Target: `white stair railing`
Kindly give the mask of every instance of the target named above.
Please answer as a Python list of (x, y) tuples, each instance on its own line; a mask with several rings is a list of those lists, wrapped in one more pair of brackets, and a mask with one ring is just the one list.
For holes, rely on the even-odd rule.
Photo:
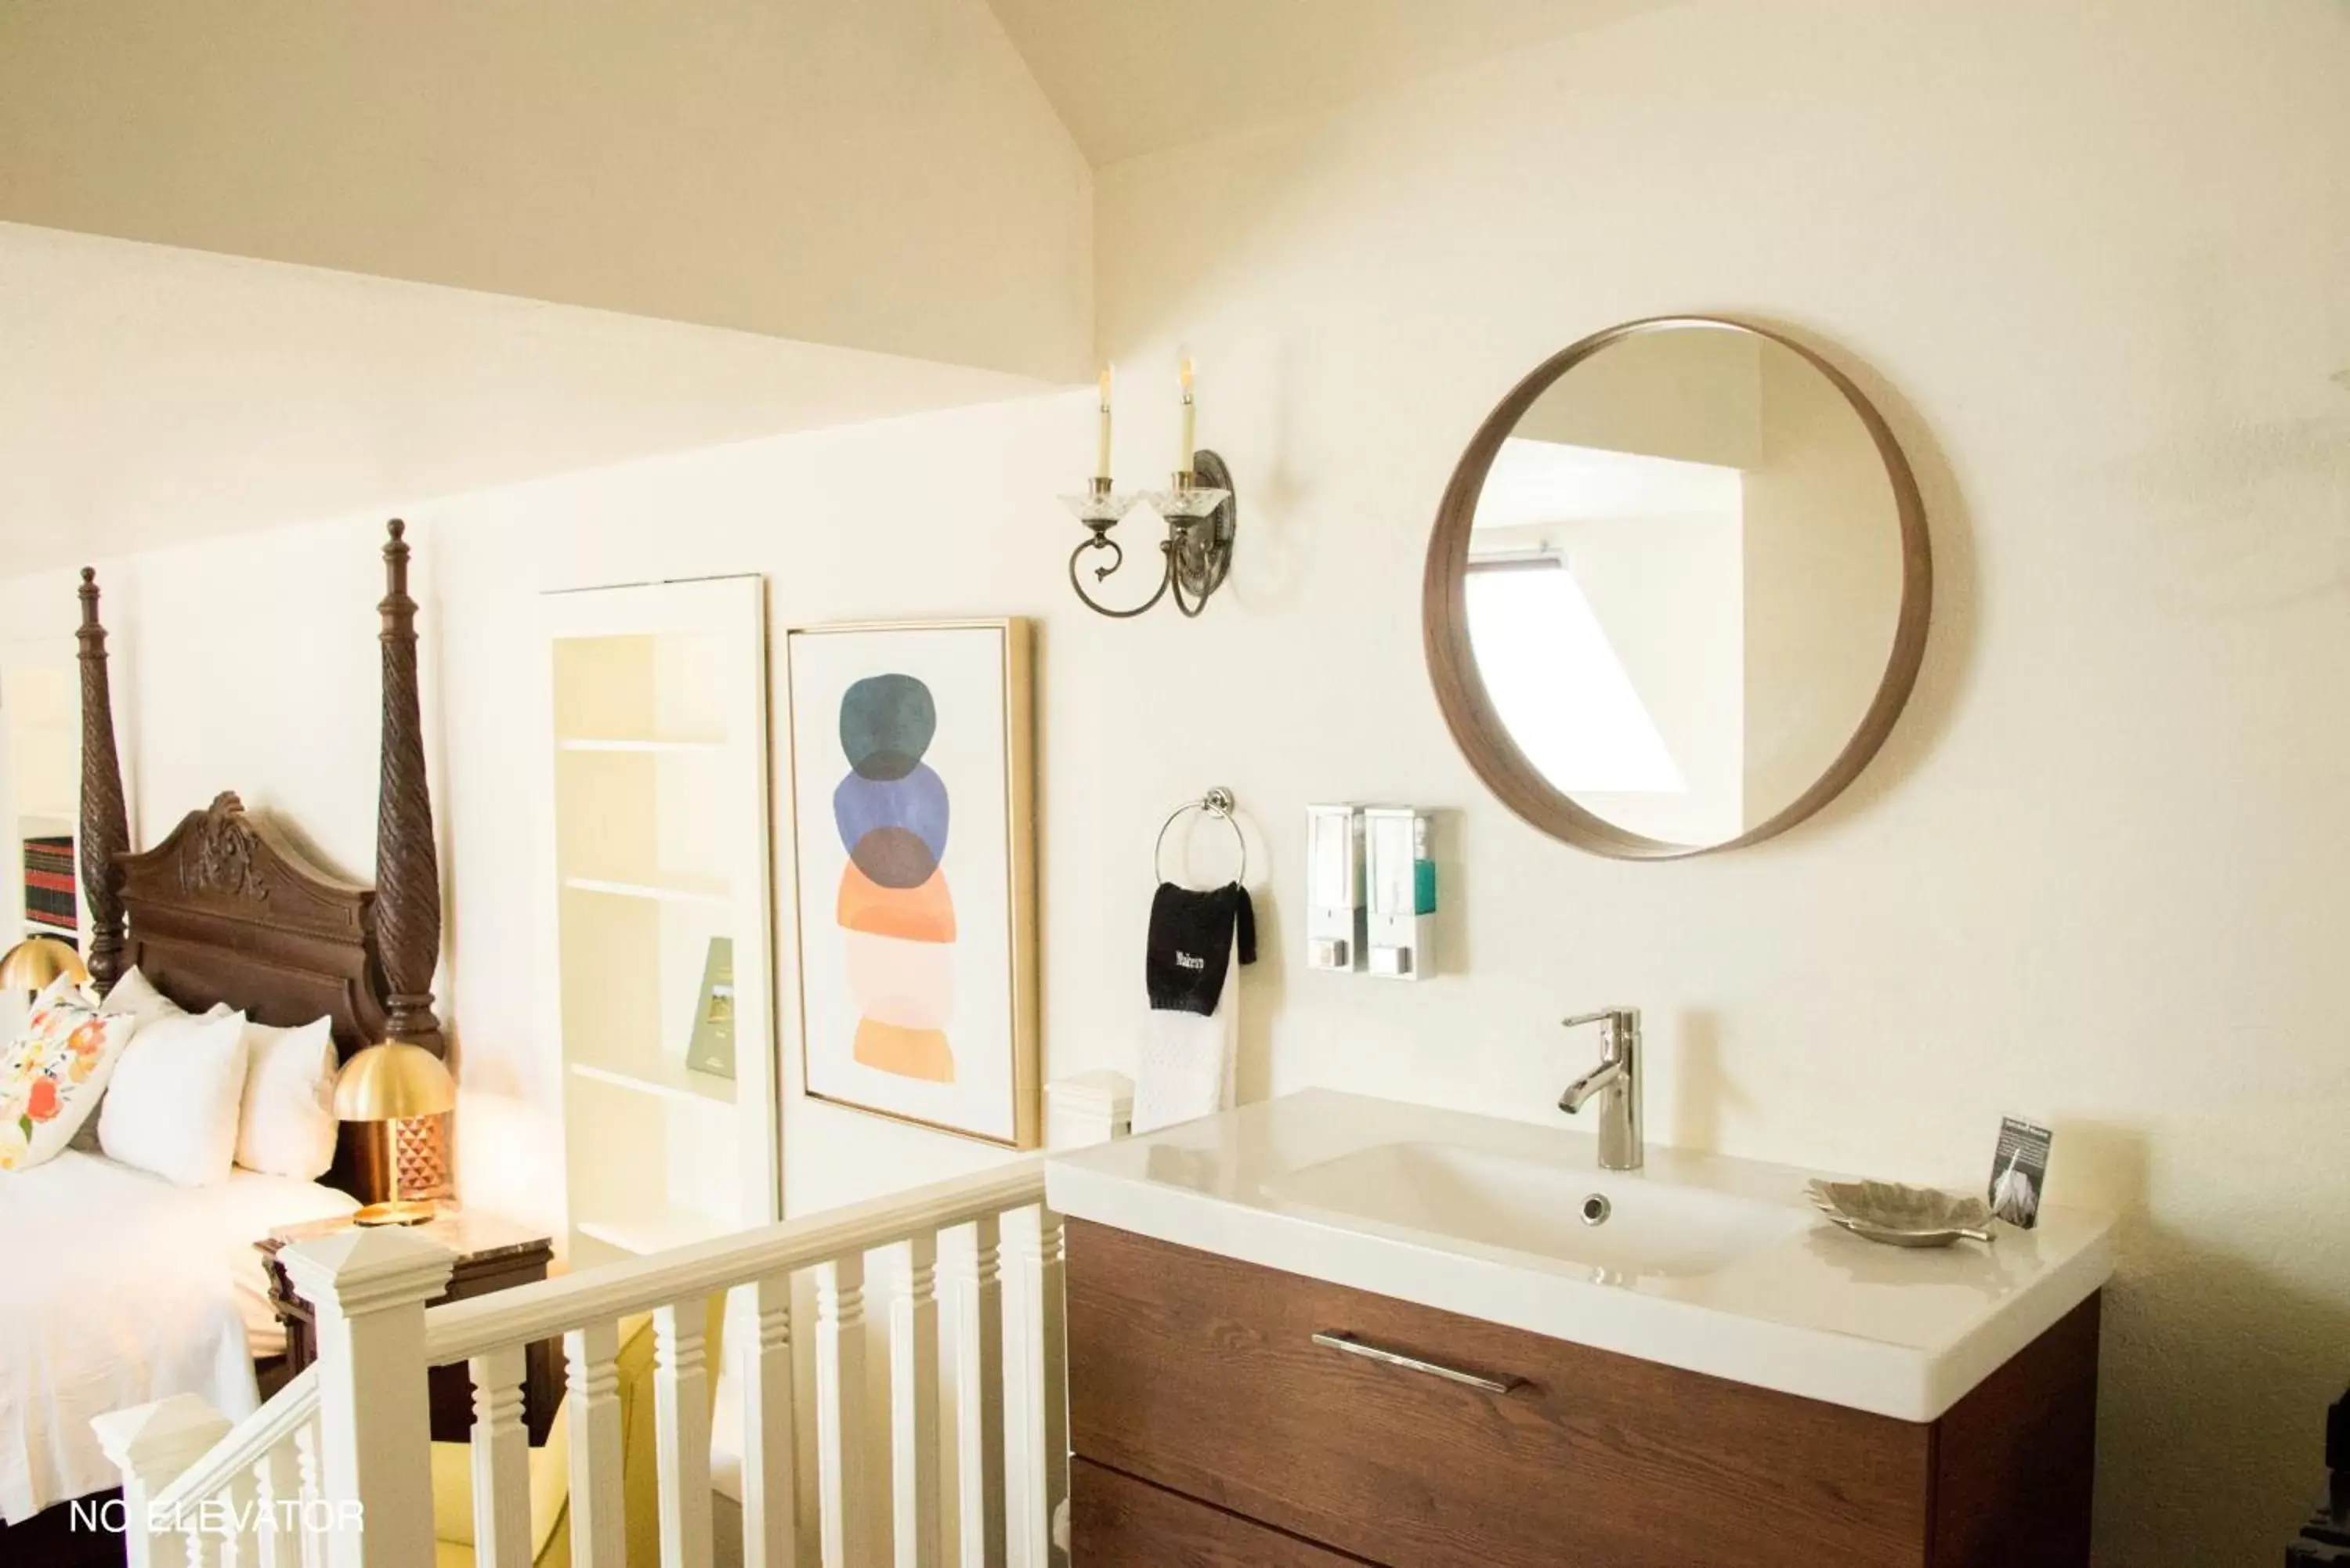
[(314, 1366), (295, 1376), (245, 1422), (234, 1428), (200, 1397), (183, 1396), (98, 1417), (94, 1423), (103, 1449), (123, 1474), (130, 1568), (192, 1568), (224, 1556), (221, 1547), (233, 1542), (250, 1545), (231, 1559), (265, 1568), (315, 1568), (320, 1557), (315, 1546), (338, 1522), (320, 1489), (317, 1460), (317, 1373)]
[[(1043, 1165), (1033, 1158), (954, 1181), (427, 1310), (454, 1262), (445, 1248), (400, 1231), (360, 1231), (285, 1251), (289, 1278), (318, 1314), (319, 1361), (235, 1429), (187, 1396), (99, 1418), (102, 1439), (124, 1476), (131, 1568), (410, 1568), (434, 1561), (427, 1369), (464, 1363), (474, 1385), (472, 1454), (474, 1562), (483, 1568), (529, 1568), (533, 1534), (522, 1389), (526, 1345), (556, 1338), (567, 1353), (571, 1560), (581, 1568), (626, 1568), (619, 1322), (650, 1312), (660, 1556), (664, 1568), (702, 1568), (712, 1561), (711, 1298), (729, 1296), (725, 1357), (742, 1401), (742, 1559), (746, 1567), (1048, 1568), (1066, 1561), (1052, 1532), (1067, 1488), (1061, 1220), (1043, 1207)], [(801, 1452), (801, 1400), (813, 1400), (813, 1452)], [(803, 1338), (813, 1350), (813, 1380), (804, 1389), (795, 1364)]]

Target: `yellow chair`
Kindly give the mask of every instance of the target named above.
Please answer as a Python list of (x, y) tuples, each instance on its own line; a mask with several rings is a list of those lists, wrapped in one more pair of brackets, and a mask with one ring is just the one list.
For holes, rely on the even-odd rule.
[[(622, 1431), (626, 1557), (629, 1568), (659, 1568), (658, 1467), (655, 1427), (654, 1336), (650, 1314), (622, 1319), (616, 1363)], [(552, 1420), (545, 1443), (529, 1453), (529, 1490), (534, 1568), (560, 1568), (570, 1562), (568, 1490), (569, 1438), (567, 1399)], [(472, 1568), (474, 1562), (471, 1451), (466, 1444), (434, 1442), (432, 1456), (437, 1568)], [(722, 1363), (724, 1298), (722, 1293), (709, 1302), (707, 1352), (713, 1397), (717, 1368)]]

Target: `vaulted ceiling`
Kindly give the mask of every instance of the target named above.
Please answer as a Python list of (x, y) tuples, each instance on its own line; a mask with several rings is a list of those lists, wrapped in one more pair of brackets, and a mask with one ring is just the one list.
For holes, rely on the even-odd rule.
[(0, 220), (275, 260), (1071, 380), (1090, 376), (1092, 211), (1088, 166), (983, 0), (695, 0), (687, 5), (524, 0), (320, 4), (316, 0), (75, 0), (71, 5), (0, 5)]
[(987, 0), (1079, 147), (1095, 167), (1240, 129), (1266, 124), (1488, 57), (1661, 8), (1673, 0)]

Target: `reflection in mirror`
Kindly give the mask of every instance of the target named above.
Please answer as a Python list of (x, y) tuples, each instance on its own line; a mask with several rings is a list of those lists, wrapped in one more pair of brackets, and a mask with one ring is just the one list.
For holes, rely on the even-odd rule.
[(1618, 337), (1578, 360), (1533, 402), (1498, 446), (1470, 520), (1464, 592), (1469, 647), (1492, 711), (1525, 760), (1551, 786), (1614, 828), (1667, 846), (1703, 847), (1736, 841), (1783, 814), (1836, 763), (1886, 681), (1904, 608), (1905, 541), (1898, 484), (1855, 400), (1802, 353), (1768, 337), (1727, 323), (1680, 322)]

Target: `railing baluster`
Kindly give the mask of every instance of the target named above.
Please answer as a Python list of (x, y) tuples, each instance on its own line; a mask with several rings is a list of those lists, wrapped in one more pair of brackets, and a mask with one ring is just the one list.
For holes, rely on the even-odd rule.
[(947, 1425), (954, 1435), (959, 1559), (963, 1568), (1005, 1568), (1006, 1552), (1003, 1332), (1003, 1328), (1000, 1217), (989, 1215), (972, 1222), (972, 1253), (949, 1252), (946, 1267), (947, 1351), (952, 1369), (946, 1396), (952, 1401)]
[(217, 1496), (224, 1510), (219, 1521), (219, 1561), (222, 1568), (253, 1568), (257, 1561), (258, 1542), (256, 1510), (257, 1482), (254, 1472), (246, 1469), (234, 1476)]
[(890, 1541), (896, 1568), (934, 1568), (939, 1560), (939, 1321), (935, 1286), (939, 1238), (928, 1231), (900, 1243), (901, 1262), (893, 1290), (889, 1320), (892, 1506)]
[(290, 1440), (272, 1448), (255, 1465), (254, 1472), (259, 1513), (256, 1522), (259, 1568), (301, 1568), (299, 1475), (297, 1456)]
[(786, 1273), (763, 1278), (741, 1288), (754, 1337), (747, 1354), (737, 1358), (743, 1373), (743, 1531), (745, 1568), (789, 1568), (797, 1560), (796, 1428), (792, 1337), (792, 1277)]
[(523, 1421), (525, 1348), (512, 1345), (471, 1358), (469, 1368), (473, 1386), (471, 1449), (476, 1568), (530, 1568), (533, 1525), (530, 1514), (527, 1434)]
[(712, 1522), (710, 1475), (710, 1394), (705, 1355), (707, 1301), (699, 1295), (659, 1307), (655, 1312), (656, 1427), (660, 1487), (659, 1510), (661, 1559), (665, 1568), (709, 1568), (712, 1557)]
[(1016, 1348), (1016, 1365), (1007, 1368), (1015, 1385), (1006, 1397), (1014, 1409), (1008, 1487), (1013, 1518), (1012, 1545), (1021, 1568), (1047, 1568), (1064, 1559), (1052, 1543), (1052, 1520), (1066, 1493), (1067, 1435), (1064, 1276), (1064, 1227), (1058, 1215), (1038, 1204), (1005, 1232), (1006, 1251), (1014, 1257), (1017, 1311), (1011, 1342)]
[(301, 1507), (298, 1532), (301, 1568), (323, 1568), (325, 1558), (325, 1541), (314, 1517), (320, 1511), (320, 1442), (316, 1416), (296, 1428), (293, 1444)]
[(576, 1568), (625, 1568), (626, 1553), (623, 1471), (623, 1436), (619, 1392), (617, 1324), (606, 1322), (565, 1334), (569, 1437), (569, 1484), (572, 1562)]
[(823, 1568), (868, 1568), (872, 1559), (869, 1540), (872, 1523), (865, 1481), (868, 1459), (864, 1304), (865, 1257), (859, 1251), (819, 1264), (816, 1270), (817, 1316), (816, 1353), (821, 1557)]
[(1045, 1483), (1044, 1512), (1048, 1559), (1066, 1564), (1068, 1552), (1055, 1541), (1053, 1532), (1067, 1498), (1070, 1449), (1067, 1389), (1066, 1273), (1066, 1232), (1062, 1216), (1039, 1203), (1036, 1210), (1039, 1236), (1035, 1333), (1042, 1369), (1040, 1425), (1043, 1439), (1039, 1451)]
[(1008, 1562), (1015, 1568), (1045, 1568), (1049, 1543), (1030, 1520), (1032, 1495), (1042, 1490), (1037, 1480), (1039, 1441), (1034, 1427), (1034, 1402), (1029, 1397), (1033, 1359), (1031, 1324), (1034, 1314), (1035, 1234), (1031, 1222), (1035, 1210), (1006, 1214), (1002, 1234), (1006, 1320), (1003, 1345), (1006, 1438), (1006, 1521)]

